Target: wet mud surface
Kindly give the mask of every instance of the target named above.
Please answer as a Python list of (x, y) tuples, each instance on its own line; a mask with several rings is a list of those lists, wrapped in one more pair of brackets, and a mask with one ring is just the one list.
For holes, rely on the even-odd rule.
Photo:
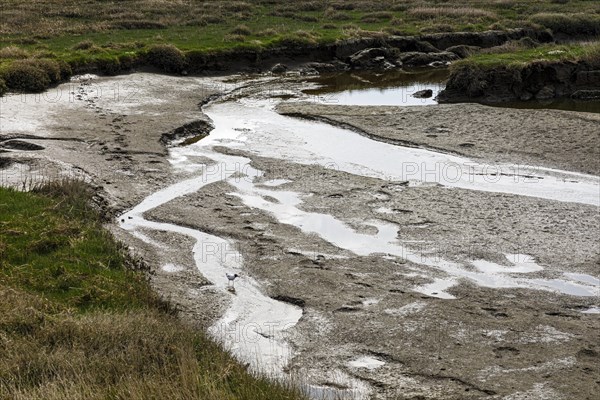
[[(1, 134), (45, 147), (35, 151), (10, 150), (1, 156), (6, 169), (45, 162), (38, 170), (67, 174), (73, 164), (101, 188), (113, 214), (130, 209), (152, 193), (232, 158), (241, 162), (228, 176), (144, 212), (144, 219), (198, 230), (230, 242), (217, 250), (242, 262), (238, 294), (223, 289), (226, 279), (216, 285), (199, 272), (191, 249), (195, 242), (186, 235), (155, 229), (122, 230), (127, 216), (108, 227), (153, 268), (152, 285), (179, 308), (182, 316), (203, 329), (213, 327), (248, 281), (254, 280), (264, 295), (303, 309), (299, 323), (285, 328), (284, 337), (294, 351), (285, 371), (299, 374), (316, 388), (334, 388), (344, 396), (409, 399), (593, 399), (600, 388), (600, 314), (585, 312), (599, 306), (597, 289), (600, 266), (598, 207), (592, 205), (402, 181), (351, 173), (324, 163), (301, 163), (286, 155), (285, 142), (273, 156), (262, 155), (250, 142), (216, 141), (211, 152), (198, 151), (196, 157), (160, 142), (163, 135), (196, 120), (212, 123), (197, 105), (216, 93), (228, 91), (235, 82), (136, 74), (130, 77), (105, 79), (106, 84), (138, 82), (137, 102), (88, 98), (83, 94), (79, 104), (53, 105), (37, 111), (45, 121), (37, 121), (28, 113), (29, 128), (14, 126), (6, 113)], [(510, 162), (598, 174), (598, 116), (568, 112), (508, 110), (467, 104), (412, 108), (340, 106), (298, 103), (293, 100), (277, 106), (280, 113), (323, 118), (355, 127), (377, 139), (457, 153), (490, 162)], [(253, 83), (273, 96), (287, 89), (294, 97), (303, 82), (296, 80)], [(388, 252), (372, 253), (360, 241), (375, 237)], [(242, 134), (250, 137), (262, 134), (250, 125)], [(271, 326), (261, 325), (258, 330), (268, 338)], [(19, 139), (28, 133), (42, 139)], [(246, 327), (236, 326), (242, 337)], [(239, 91), (230, 100), (243, 98)]]
[(529, 110), (497, 108), (475, 104), (438, 105), (434, 107), (373, 107), (342, 106), (326, 104), (288, 103), (279, 106), (278, 111), (283, 114), (320, 119), (354, 128), (376, 139), (452, 152), (491, 162), (505, 162), (539, 166), (593, 174), (599, 174), (600, 168), (599, 153), (600, 115), (554, 110)]

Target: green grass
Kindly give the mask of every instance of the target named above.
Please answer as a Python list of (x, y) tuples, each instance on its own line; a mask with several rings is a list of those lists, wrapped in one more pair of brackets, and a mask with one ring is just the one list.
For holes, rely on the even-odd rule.
[(464, 66), (476, 66), (482, 68), (492, 68), (500, 66), (519, 67), (535, 62), (586, 61), (600, 65), (600, 42), (596, 41), (582, 44), (570, 45), (545, 45), (533, 48), (521, 48), (517, 45), (508, 44), (493, 52), (484, 52), (473, 55), (466, 59), (456, 62), (452, 68), (460, 68)]
[(62, 188), (71, 187), (71, 191), (61, 190), (59, 202), (53, 197), (0, 189), (0, 224), (2, 228), (0, 239), (0, 280), (3, 284), (47, 297), (79, 310), (83, 310), (89, 307), (136, 308), (143, 304), (149, 295), (147, 285), (141, 278), (126, 267), (126, 259), (121, 248), (113, 241), (109, 233), (102, 229), (97, 213), (81, 199), (88, 198), (89, 189), (84, 185), (74, 182), (65, 182)]
[[(393, 0), (351, 0), (343, 1), (307, 0), (292, 2), (282, 0), (212, 1), (188, 1), (184, 2), (131, 0), (117, 2), (54, 0), (24, 2), (13, 0), (3, 0), (3, 18), (0, 22), (0, 47), (17, 46), (33, 53), (50, 54), (69, 62), (88, 63), (103, 57), (117, 57), (127, 53), (136, 54), (154, 44), (172, 44), (183, 50), (211, 51), (231, 49), (247, 46), (266, 48), (288, 38), (297, 36), (298, 31), (308, 32), (315, 42), (329, 42), (353, 36), (358, 31), (404, 34), (443, 31), (481, 31), (486, 29), (519, 27), (535, 24), (565, 31), (572, 22), (575, 31), (580, 28), (600, 27), (600, 4), (587, 0), (573, 0), (561, 3), (554, 0), (502, 0), (491, 2), (480, 0), (461, 1), (409, 0), (400, 2)], [(95, 46), (89, 49), (76, 50), (77, 43), (90, 40)], [(235, 34), (236, 27), (244, 26), (243, 35)], [(530, 22), (525, 16), (535, 16)]]
[(144, 274), (131, 270), (138, 264), (125, 254), (123, 248), (103, 229), (100, 215), (89, 202), (92, 190), (80, 181), (66, 181), (61, 183), (46, 185), (28, 194), (0, 187), (0, 353), (0, 398), (52, 400), (75, 399), (267, 399), (303, 399), (299, 393), (285, 384), (276, 383), (250, 373), (212, 340), (178, 320), (171, 309), (152, 292)]
[[(303, 0), (292, 2), (281, 0), (213, 1), (126, 0), (115, 2), (92, 0), (36, 0), (28, 2), (13, 0), (0, 0), (0, 77), (11, 91), (40, 91), (54, 83), (30, 65), (24, 67), (22, 76), (11, 65), (24, 58), (54, 59), (66, 63), (75, 72), (95, 67), (102, 73), (110, 75), (127, 71), (136, 66), (150, 64), (145, 56), (155, 45), (173, 45), (187, 55), (191, 64), (207, 55), (247, 49), (258, 51), (280, 46), (292, 47), (307, 44), (329, 43), (348, 38), (373, 36), (404, 35), (444, 32), (477, 32), (491, 29), (530, 28), (547, 28), (561, 34), (594, 36), (600, 34), (600, 2), (588, 0), (496, 0), (492, 2), (481, 0)], [(163, 68), (164, 72), (179, 73), (185, 70), (180, 66)], [(197, 72), (203, 66), (191, 67), (189, 72)], [(6, 91), (0, 80), (0, 94)]]

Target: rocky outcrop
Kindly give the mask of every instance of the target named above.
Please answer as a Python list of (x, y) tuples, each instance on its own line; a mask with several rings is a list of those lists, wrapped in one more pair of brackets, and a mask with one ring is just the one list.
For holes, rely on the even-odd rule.
[(271, 68), (271, 72), (275, 74), (281, 74), (285, 73), (288, 69), (288, 68), (285, 64), (279, 63), (278, 63)]
[(470, 65), (460, 66), (452, 72), (446, 87), (438, 96), (439, 102), (457, 102), (468, 101), (495, 102), (536, 99), (541, 100), (550, 100), (556, 98), (572, 97), (579, 99), (594, 99), (600, 92), (600, 63), (578, 62), (562, 62), (536, 62), (523, 66), (502, 66), (486, 68)]
[(377, 69), (378, 70), (387, 70), (395, 68), (397, 66), (388, 60), (393, 59), (393, 51), (388, 48), (381, 47), (379, 48), (371, 48), (360, 51), (354, 54), (348, 58), (347, 62), (352, 69), (371, 70)]
[(345, 63), (338, 60), (336, 60), (330, 63), (316, 62), (310, 62), (304, 65), (307, 70), (312, 70), (318, 73), (327, 73), (343, 71), (348, 70), (349, 66)]
[(416, 92), (413, 94), (411, 95), (415, 98), (422, 98), (420, 99), (431, 98), (433, 95), (433, 90), (431, 89), (424, 89), (426, 90), (421, 90)]

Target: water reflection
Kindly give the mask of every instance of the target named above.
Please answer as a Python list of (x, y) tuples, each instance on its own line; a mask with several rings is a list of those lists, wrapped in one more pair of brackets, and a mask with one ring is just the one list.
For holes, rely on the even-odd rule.
[[(345, 72), (333, 74), (324, 74), (310, 81), (321, 85), (318, 89), (305, 90), (306, 94), (313, 96), (315, 101), (330, 104), (353, 105), (383, 105), (412, 106), (437, 104), (435, 97), (444, 88), (450, 72), (446, 69), (420, 69), (411, 71), (398, 70), (385, 72)], [(497, 103), (486, 103), (486, 105), (497, 107), (525, 109), (551, 109), (595, 113), (600, 113), (600, 101), (584, 101), (567, 98), (548, 101), (517, 101)], [(416, 91), (430, 89), (434, 92), (432, 97), (424, 99), (412, 97)]]
[[(435, 97), (445, 86), (445, 82), (448, 77), (448, 71), (444, 69), (426, 69), (412, 72), (402, 71), (392, 71), (383, 73), (365, 72), (347, 72), (323, 75), (311, 81), (323, 86), (318, 88), (305, 91), (308, 95), (314, 96), (316, 101), (333, 104), (352, 105), (392, 105), (407, 106), (437, 104)], [(429, 98), (414, 98), (413, 94), (424, 89), (432, 89), (433, 95)]]

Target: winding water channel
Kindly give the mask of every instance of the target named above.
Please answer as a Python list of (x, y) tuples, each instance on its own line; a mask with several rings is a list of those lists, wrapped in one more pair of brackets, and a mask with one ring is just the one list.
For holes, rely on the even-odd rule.
[[(229, 240), (175, 224), (155, 222), (144, 217), (144, 213), (216, 182), (227, 181), (234, 189), (233, 194), (241, 199), (246, 206), (271, 214), (281, 223), (297, 227), (305, 234), (315, 234), (338, 247), (359, 255), (382, 254), (393, 258), (406, 259), (421, 266), (415, 273), (425, 277), (431, 269), (443, 272), (445, 278), (433, 278), (431, 283), (412, 288), (424, 295), (449, 299), (454, 297), (446, 291), (464, 279), (480, 286), (494, 288), (519, 288), (558, 292), (575, 296), (596, 296), (600, 287), (597, 277), (565, 272), (560, 279), (532, 279), (526, 274), (544, 269), (525, 254), (506, 254), (510, 267), (481, 260), (469, 266), (427, 255), (398, 240), (395, 224), (378, 220), (366, 221), (366, 225), (376, 228), (374, 234), (359, 232), (340, 219), (326, 213), (306, 212), (302, 208), (304, 194), (283, 189), (284, 180), (259, 184), (255, 181), (264, 173), (253, 167), (249, 158), (222, 154), (215, 146), (244, 150), (253, 155), (280, 159), (303, 165), (318, 165), (356, 175), (412, 185), (437, 184), (445, 187), (516, 195), (599, 206), (600, 179), (595, 176), (532, 166), (489, 165), (462, 157), (423, 149), (408, 148), (375, 141), (348, 130), (317, 122), (306, 121), (280, 115), (274, 109), (279, 100), (261, 95), (217, 101), (202, 108), (214, 123), (215, 128), (208, 137), (190, 146), (172, 148), (170, 154), (172, 164), (176, 169), (197, 175), (156, 192), (119, 218), (121, 227), (131, 232), (154, 230), (167, 231), (188, 236), (196, 240), (192, 251), (197, 269), (219, 289), (226, 292), (225, 272), (244, 271), (244, 262), (240, 255), (229, 252), (225, 257), (218, 249), (232, 245)], [(253, 368), (276, 377), (283, 377), (293, 351), (286, 339), (286, 333), (302, 318), (302, 308), (272, 299), (265, 295), (260, 283), (246, 275), (236, 283), (236, 293), (231, 295), (228, 310), (209, 332), (242, 360), (251, 364)], [(341, 381), (352, 388), (343, 393), (358, 398), (366, 396), (369, 390), (365, 384), (338, 371)], [(314, 397), (332, 397), (341, 393), (307, 384), (307, 391)], [(208, 165), (195, 161), (201, 156), (216, 162)], [(353, 102), (352, 96), (338, 97), (342, 104)], [(236, 326), (245, 326), (244, 335), (237, 335)], [(269, 335), (264, 334), (264, 326), (270, 326)], [(378, 94), (370, 92), (367, 97)]]

